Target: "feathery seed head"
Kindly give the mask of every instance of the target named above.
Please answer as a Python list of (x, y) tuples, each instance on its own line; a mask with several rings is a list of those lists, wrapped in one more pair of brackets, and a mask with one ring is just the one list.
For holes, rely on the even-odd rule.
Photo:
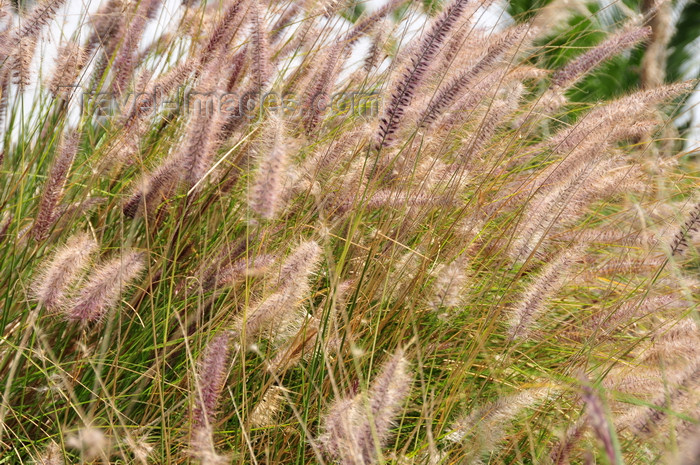
[(627, 28), (627, 29), (607, 39), (587, 52), (578, 57), (566, 66), (553, 74), (551, 81), (553, 85), (561, 89), (565, 89), (573, 85), (602, 62), (641, 41), (648, 39), (652, 33), (652, 27), (635, 27)]
[(376, 140), (376, 146), (378, 150), (385, 146), (392, 145), (395, 135), (399, 128), (405, 112), (411, 102), (418, 87), (422, 82), (428, 68), (440, 49), (447, 36), (464, 12), (469, 0), (453, 0), (446, 8), (431, 24), (429, 28), (413, 49), (410, 61), (403, 70), (398, 80), (392, 85), (390, 93), (391, 97), (390, 101), (379, 120), (380, 122)]
[(467, 90), (477, 78), (488, 70), (500, 59), (502, 55), (516, 43), (524, 37), (528, 29), (528, 25), (524, 24), (507, 30), (500, 39), (490, 46), (482, 58), (471, 67), (463, 71), (443, 88), (424, 111), (419, 120), (419, 124), (425, 126), (429, 125), (435, 121), (439, 115)]
[(222, 455), (216, 452), (215, 448), (213, 435), (214, 433), (211, 427), (206, 426), (198, 428), (191, 435), (188, 454), (201, 465), (230, 465), (231, 459), (225, 455)]
[(65, 2), (65, 0), (46, 0), (36, 4), (31, 11), (23, 19), (20, 26), (15, 32), (15, 36), (18, 38), (36, 37), (41, 31), (53, 18), (56, 12)]
[(51, 311), (56, 311), (64, 305), (66, 294), (71, 283), (76, 281), (87, 264), (91, 255), (98, 245), (87, 233), (78, 233), (70, 238), (63, 247), (57, 250), (50, 261), (35, 280), (32, 289), (33, 294), (40, 304)]
[(56, 61), (56, 67), (48, 85), (49, 90), (54, 97), (58, 97), (66, 99), (70, 96), (72, 87), (75, 85), (81, 71), (87, 63), (88, 55), (86, 50), (77, 43), (73, 41), (69, 41), (59, 49)]
[(340, 399), (333, 404), (324, 420), (324, 433), (320, 438), (321, 444), (326, 452), (346, 465), (368, 465), (378, 462), (377, 450), (384, 446), (389, 436), (391, 424), (399, 412), (405, 399), (409, 392), (412, 378), (403, 350), (399, 349), (390, 360), (386, 362), (380, 373), (372, 383), (366, 396), (361, 393), (350, 399)]
[(11, 57), (9, 65), (11, 69), (14, 81), (18, 86), (21, 93), (31, 82), (31, 65), (35, 52), (37, 40), (35, 36), (31, 35), (18, 38)]
[(217, 335), (208, 343), (204, 352), (199, 359), (196, 380), (197, 386), (194, 396), (194, 403), (192, 425), (194, 430), (212, 426), (215, 419), (220, 394), (226, 380), (231, 346), (231, 331), (224, 331)]
[(252, 25), (250, 55), (251, 53), (251, 65), (256, 93), (261, 93), (264, 89), (271, 77), (271, 70), (269, 44), (269, 40), (267, 36), (267, 28), (264, 21), (261, 5), (258, 0), (253, 0), (251, 17)]
[(301, 301), (309, 291), (309, 278), (318, 265), (321, 251), (320, 247), (315, 241), (309, 241), (301, 244), (286, 258), (281, 267), (279, 277), (277, 281), (278, 291), (268, 297), (250, 310), (245, 321), (239, 321), (238, 326), (245, 329), (245, 338), (248, 343), (260, 334), (266, 332), (278, 340), (292, 334), (294, 328), (299, 326), (303, 319), (298, 310)]
[(65, 315), (68, 320), (82, 324), (95, 323), (105, 317), (108, 311), (116, 305), (126, 289), (144, 270), (144, 254), (139, 252), (127, 252), (99, 266), (90, 271), (88, 279), (78, 291), (77, 295), (65, 310)]
[(234, 37), (245, 17), (248, 7), (249, 0), (234, 0), (228, 7), (215, 27), (210, 34), (207, 42), (200, 55), (202, 64), (207, 62), (217, 55), (218, 51), (232, 41)]
[(10, 226), (11, 226), (14, 215), (5, 213), (0, 221), (0, 243), (7, 237)]
[(694, 207), (685, 223), (681, 227), (672, 240), (670, 245), (671, 255), (674, 256), (682, 256), (688, 247), (689, 243), (688, 242), (689, 237), (700, 231), (700, 201)]
[(122, 206), (123, 212), (125, 216), (133, 218), (140, 212), (144, 212), (148, 215), (152, 215), (158, 208), (161, 201), (165, 200), (171, 196), (182, 174), (183, 168), (183, 160), (177, 156), (171, 156), (167, 158), (149, 175), (144, 176), (137, 188), (128, 200)]
[(153, 443), (148, 442), (148, 436), (144, 435), (140, 436), (136, 436), (128, 433), (124, 441), (135, 460), (135, 462), (141, 465), (148, 465), (150, 462), (149, 458), (153, 453), (155, 448)]
[(63, 136), (61, 143), (56, 152), (56, 156), (48, 175), (42, 194), (36, 219), (32, 227), (32, 235), (37, 240), (44, 240), (48, 234), (51, 227), (58, 218), (58, 207), (63, 193), (63, 189), (74, 160), (78, 148), (79, 138), (79, 133), (74, 130)]
[(318, 243), (314, 241), (308, 241), (300, 244), (285, 260), (280, 269), (279, 278), (278, 282), (280, 286), (285, 287), (292, 286), (301, 281), (308, 279), (309, 275), (316, 269), (321, 255), (321, 249)]
[(52, 440), (49, 443), (42, 454), (37, 460), (36, 465), (64, 465), (63, 454), (61, 448), (58, 443)]
[(526, 337), (537, 317), (541, 314), (548, 299), (558, 292), (567, 277), (568, 271), (574, 264), (580, 252), (575, 248), (560, 253), (552, 262), (547, 265), (528, 287), (518, 305), (513, 309), (509, 323), (509, 335), (511, 339)]
[(602, 443), (604, 447), (607, 457), (611, 464), (615, 464), (619, 463), (615, 450), (613, 438), (611, 431), (611, 426), (607, 419), (604, 406), (599, 396), (587, 382), (583, 386), (583, 392), (582, 396), (587, 408), (587, 418), (595, 434)]
[(204, 289), (208, 290), (213, 286), (218, 288), (224, 286), (230, 285), (247, 277), (263, 275), (270, 267), (274, 262), (274, 257), (271, 255), (261, 255), (248, 260), (242, 259), (230, 265), (223, 268), (219, 271), (211, 282), (205, 282)]
[(434, 284), (433, 297), (431, 301), (431, 305), (434, 310), (441, 308), (456, 308), (460, 303), (461, 293), (465, 286), (467, 277), (465, 270), (466, 266), (463, 260), (456, 260), (452, 263), (444, 266), (439, 270), (438, 276)]
[(80, 429), (75, 433), (68, 435), (65, 440), (66, 446), (77, 450), (83, 460), (90, 461), (98, 459), (107, 460), (111, 454), (112, 448), (112, 443), (111, 439), (107, 437), (101, 429), (93, 427), (86, 427)]
[(255, 407), (250, 417), (251, 424), (256, 427), (262, 427), (274, 424), (276, 418), (279, 414), (284, 400), (284, 388), (277, 385), (272, 385), (265, 393), (262, 399)]
[(303, 108), (305, 113), (303, 121), (307, 135), (313, 134), (321, 120), (325, 111), (329, 107), (328, 102), (330, 93), (334, 86), (337, 75), (340, 70), (342, 62), (339, 58), (344, 46), (342, 42), (337, 42), (329, 48), (322, 60), (319, 61), (319, 66), (312, 75), (311, 81), (304, 92)]
[(389, 0), (388, 2), (378, 9), (370, 14), (358, 19), (353, 27), (342, 40), (346, 45), (348, 47), (358, 40), (361, 37), (376, 28), (384, 18), (401, 6), (410, 0)]
[(230, 462), (228, 458), (217, 453), (214, 446), (214, 423), (220, 396), (228, 374), (228, 365), (231, 351), (232, 333), (228, 331), (223, 331), (209, 341), (198, 362), (197, 371), (195, 379), (196, 387), (193, 397), (193, 407), (190, 438), (189, 454), (203, 465), (223, 465)]
[(471, 438), (479, 451), (492, 450), (502, 439), (503, 430), (507, 423), (513, 421), (524, 409), (535, 406), (545, 401), (556, 393), (554, 389), (544, 388), (525, 389), (515, 394), (504, 397), (500, 397), (495, 401), (474, 409), (467, 415), (455, 421), (452, 427), (452, 432), (445, 438), (451, 442), (463, 442)]
[(250, 208), (262, 218), (269, 220), (274, 218), (281, 206), (282, 195), (288, 166), (288, 152), (284, 135), (285, 128), (281, 118), (276, 116), (268, 118), (256, 151), (260, 162), (250, 191)]

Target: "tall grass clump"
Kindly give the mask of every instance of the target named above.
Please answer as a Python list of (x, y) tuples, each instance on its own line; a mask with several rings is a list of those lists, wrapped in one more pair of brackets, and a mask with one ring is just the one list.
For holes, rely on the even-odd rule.
[(0, 9), (0, 108), (2, 131), (0, 167), (0, 303), (2, 310), (0, 357), (0, 463), (284, 464), (625, 463), (696, 463), (700, 428), (700, 333), (698, 329), (700, 197), (697, 158), (680, 150), (681, 137), (669, 138), (677, 110), (694, 83), (669, 81), (588, 105), (572, 99), (572, 89), (609, 59), (644, 45), (654, 34), (649, 15), (624, 18), (604, 40), (551, 69), (545, 55), (554, 44), (537, 11), (527, 20), (483, 22), (491, 1), (449, 0), (429, 14), (416, 2), (393, 0), (374, 10), (332, 0), (177, 2), (108, 0), (82, 14), (78, 30), (60, 29), (63, 1), (45, 0), (19, 11), (4, 2)]

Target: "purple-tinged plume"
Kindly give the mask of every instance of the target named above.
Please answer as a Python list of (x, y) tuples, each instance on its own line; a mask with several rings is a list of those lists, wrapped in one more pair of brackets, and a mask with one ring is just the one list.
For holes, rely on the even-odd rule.
[(676, 234), (673, 239), (670, 245), (670, 248), (672, 256), (682, 256), (688, 247), (688, 239), (692, 234), (697, 233), (700, 229), (700, 203), (698, 203), (691, 212), (687, 220)]
[(405, 112), (411, 102), (417, 88), (422, 81), (430, 64), (438, 53), (442, 44), (451, 30), (464, 12), (470, 0), (453, 0), (440, 16), (433, 21), (428, 31), (422, 38), (413, 52), (409, 63), (404, 69), (398, 81), (392, 86), (391, 97), (388, 105), (380, 118), (380, 123), (376, 143), (377, 149), (391, 145), (394, 134), (398, 129)]
[(39, 205), (37, 216), (32, 228), (32, 235), (37, 240), (41, 240), (45, 239), (51, 227), (57, 219), (58, 207), (63, 193), (63, 189), (68, 175), (71, 168), (78, 148), (79, 136), (78, 131), (70, 131), (63, 139), (56, 152), (56, 157), (47, 178)]
[(440, 91), (423, 113), (419, 120), (420, 125), (427, 126), (434, 122), (441, 113), (458, 99), (466, 89), (470, 87), (478, 76), (493, 66), (502, 55), (519, 40), (523, 38), (528, 29), (528, 25), (520, 25), (508, 31), (495, 43), (491, 46), (480, 60), (473, 66), (463, 71), (459, 74)]
[(57, 250), (50, 261), (43, 269), (32, 285), (32, 293), (41, 305), (51, 311), (56, 311), (62, 307), (70, 284), (76, 281), (87, 264), (90, 256), (96, 248), (96, 242), (86, 233), (78, 233), (70, 238), (63, 247)]
[(516, 339), (526, 337), (537, 318), (542, 312), (548, 299), (560, 289), (567, 276), (567, 272), (575, 261), (578, 255), (578, 250), (565, 250), (543, 269), (528, 287), (520, 301), (511, 313), (508, 332), (511, 339)]
[(70, 41), (59, 49), (56, 63), (56, 67), (48, 86), (50, 91), (54, 97), (68, 98), (77, 80), (82, 69), (87, 63), (88, 56), (85, 49), (76, 42)]
[(197, 375), (197, 388), (194, 398), (192, 424), (194, 429), (214, 424), (219, 399), (227, 374), (231, 342), (231, 335), (229, 331), (224, 331), (212, 338), (207, 345), (198, 362)]
[(386, 4), (375, 11), (357, 20), (352, 28), (342, 40), (347, 48), (358, 40), (364, 35), (371, 31), (387, 16), (396, 9), (409, 1), (410, 0), (389, 0)]
[(378, 450), (385, 446), (390, 434), (390, 427), (395, 418), (400, 412), (403, 404), (409, 392), (412, 378), (403, 350), (398, 350), (394, 356), (385, 364), (381, 372), (375, 379), (366, 395), (359, 394), (349, 399), (340, 399), (333, 404), (325, 418), (324, 425), (325, 433), (320, 437), (321, 447), (343, 465), (370, 465), (379, 461)]
[(307, 134), (313, 134), (322, 119), (326, 109), (329, 107), (329, 98), (342, 63), (339, 59), (344, 46), (340, 41), (331, 46), (325, 55), (319, 67), (312, 77), (311, 82), (307, 87), (304, 94), (302, 107), (305, 112), (303, 122)]
[(582, 397), (587, 408), (586, 410), (589, 423), (597, 437), (603, 445), (608, 460), (611, 465), (615, 465), (619, 463), (615, 450), (613, 436), (613, 432), (611, 432), (611, 425), (608, 421), (602, 401), (598, 395), (591, 386), (584, 384)]
[(252, 22), (251, 43), (250, 51), (251, 59), (252, 78), (254, 83), (256, 94), (262, 91), (271, 77), (271, 71), (269, 43), (267, 35), (267, 29), (263, 17), (260, 3), (255, 0), (253, 3), (253, 11), (251, 15)]
[(231, 332), (223, 331), (210, 340), (198, 362), (196, 377), (196, 389), (193, 396), (193, 406), (190, 439), (190, 454), (203, 465), (215, 465), (228, 463), (225, 456), (220, 455), (215, 451), (213, 439), (214, 428), (213, 424), (215, 420), (220, 396), (227, 377), (231, 345)]
[(614, 35), (603, 42), (575, 59), (560, 70), (554, 73), (551, 80), (552, 85), (564, 89), (570, 87), (601, 63), (609, 58), (634, 45), (650, 37), (652, 32), (651, 27), (634, 27)]
[(285, 128), (281, 118), (272, 115), (265, 124), (262, 136), (257, 147), (257, 155), (260, 161), (250, 191), (249, 200), (251, 209), (263, 219), (273, 219), (281, 206), (281, 200), (285, 179), (287, 175), (288, 151), (284, 141), (284, 134)]
[(234, 0), (225, 12), (220, 21), (219, 21), (210, 35), (207, 43), (201, 53), (201, 61), (203, 65), (216, 56), (220, 49), (230, 42), (236, 33), (245, 18), (245, 13), (248, 6), (248, 0)]
[(90, 271), (90, 275), (86, 283), (82, 286), (73, 302), (66, 308), (65, 313), (68, 320), (85, 324), (99, 322), (106, 314), (112, 308), (116, 305), (127, 287), (140, 275), (144, 268), (144, 255), (139, 252), (129, 252), (105, 263)]

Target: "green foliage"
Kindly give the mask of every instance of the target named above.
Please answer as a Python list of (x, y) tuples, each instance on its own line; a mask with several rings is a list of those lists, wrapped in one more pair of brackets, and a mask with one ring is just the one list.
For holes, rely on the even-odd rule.
[(526, 21), (532, 18), (532, 16), (536, 14), (538, 10), (548, 5), (553, 0), (512, 0), (507, 3), (507, 12), (518, 21)]
[(691, 48), (691, 44), (696, 44), (700, 35), (700, 3), (696, 1), (689, 1), (683, 9), (676, 24), (675, 32), (669, 44), (669, 53), (667, 65), (667, 75), (669, 80), (679, 80), (683, 78), (682, 74), (682, 69), (687, 66), (689, 61), (694, 61), (695, 66), (700, 66), (696, 53), (697, 48)]

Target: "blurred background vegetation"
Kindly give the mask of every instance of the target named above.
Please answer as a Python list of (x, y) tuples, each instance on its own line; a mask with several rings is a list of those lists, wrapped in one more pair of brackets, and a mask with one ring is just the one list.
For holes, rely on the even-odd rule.
[[(700, 75), (700, 2), (693, 0), (679, 0), (663, 3), (659, 6), (654, 0), (600, 0), (596, 1), (570, 0), (509, 0), (506, 11), (517, 21), (523, 21), (539, 13), (538, 25), (546, 29), (552, 24), (565, 24), (565, 27), (552, 28), (551, 32), (542, 40), (542, 44), (548, 44), (546, 56), (542, 57), (539, 65), (551, 69), (559, 67), (578, 54), (600, 42), (609, 33), (636, 16), (648, 15), (647, 24), (652, 27), (653, 33), (651, 40), (644, 45), (613, 57), (571, 89), (568, 95), (571, 101), (585, 103), (598, 101), (618, 96), (639, 87), (651, 88), (665, 82), (698, 79)], [(685, 107), (677, 115), (675, 126), (679, 133), (674, 135), (685, 139), (684, 149), (696, 151), (698, 146), (700, 115), (696, 107), (697, 101), (691, 96), (684, 102), (679, 102)]]

